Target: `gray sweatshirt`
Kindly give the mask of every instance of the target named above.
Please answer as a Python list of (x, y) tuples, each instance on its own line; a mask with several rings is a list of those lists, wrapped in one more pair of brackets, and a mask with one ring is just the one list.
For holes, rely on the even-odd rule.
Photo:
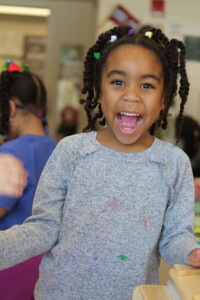
[(41, 253), (46, 253), (40, 267), (40, 277), (36, 286), (35, 295), (36, 300), (130, 300), (133, 289), (139, 284), (157, 284), (160, 254), (168, 264), (181, 263), (187, 263), (187, 256), (189, 252), (198, 247), (194, 239), (193, 230), (194, 208), (193, 179), (189, 160), (182, 150), (168, 143), (155, 139), (151, 147), (140, 153), (128, 153), (118, 152), (101, 145), (96, 139), (95, 131), (90, 133), (79, 134), (65, 138), (59, 143), (48, 161), (41, 176), (35, 197), (32, 216), (27, 219), (23, 225), (14, 227), (0, 233), (0, 264), (1, 270)]

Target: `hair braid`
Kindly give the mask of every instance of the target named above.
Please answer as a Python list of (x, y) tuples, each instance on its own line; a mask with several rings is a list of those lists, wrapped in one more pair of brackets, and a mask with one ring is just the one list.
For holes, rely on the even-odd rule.
[(12, 80), (12, 74), (6, 71), (4, 71), (1, 73), (0, 80), (0, 110), (1, 114), (0, 123), (0, 132), (2, 135), (6, 135), (8, 131), (9, 127), (10, 110), (9, 101), (9, 88), (11, 84)]
[(177, 122), (177, 142), (178, 142), (181, 132), (182, 123), (183, 117), (184, 107), (187, 100), (187, 98), (189, 91), (189, 84), (185, 66), (185, 55), (186, 53), (184, 44), (180, 41), (175, 40), (173, 39), (172, 41), (175, 45), (177, 49), (178, 55), (178, 72), (180, 75), (180, 84), (178, 92), (179, 95), (181, 100), (180, 104), (180, 108), (178, 117)]

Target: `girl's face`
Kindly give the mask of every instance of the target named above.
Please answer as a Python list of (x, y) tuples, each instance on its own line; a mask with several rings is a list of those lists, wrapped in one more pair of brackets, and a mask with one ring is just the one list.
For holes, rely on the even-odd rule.
[(97, 134), (97, 139), (103, 144), (115, 150), (125, 152), (138, 152), (146, 149), (153, 143), (153, 138), (149, 133), (149, 129), (154, 122), (159, 118), (160, 112), (164, 107), (163, 101), (164, 87), (164, 82), (163, 69), (159, 60), (154, 53), (140, 46), (132, 45), (122, 45), (111, 52), (107, 59), (103, 68), (101, 84), (101, 95), (99, 99), (107, 124), (106, 128)]

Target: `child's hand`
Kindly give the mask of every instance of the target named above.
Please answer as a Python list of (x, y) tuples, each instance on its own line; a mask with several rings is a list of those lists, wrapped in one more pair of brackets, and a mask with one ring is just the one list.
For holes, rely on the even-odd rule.
[(194, 250), (191, 252), (190, 253), (188, 256), (188, 260), (189, 264), (193, 266), (194, 267), (200, 267), (200, 249), (195, 249), (197, 250)]

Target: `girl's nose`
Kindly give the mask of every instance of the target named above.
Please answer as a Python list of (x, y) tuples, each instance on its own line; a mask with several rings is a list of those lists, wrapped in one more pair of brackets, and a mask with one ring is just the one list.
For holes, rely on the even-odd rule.
[(125, 91), (124, 90), (124, 95), (123, 100), (126, 101), (140, 101), (140, 96), (139, 89), (136, 87), (127, 87)]

